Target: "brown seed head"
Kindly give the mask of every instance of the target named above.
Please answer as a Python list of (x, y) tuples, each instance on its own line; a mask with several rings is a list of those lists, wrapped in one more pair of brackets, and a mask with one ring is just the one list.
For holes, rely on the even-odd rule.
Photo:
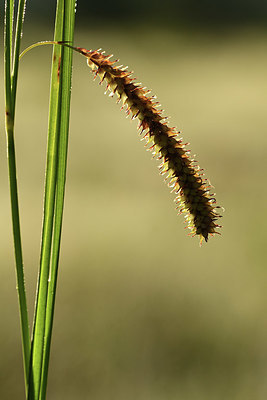
[(103, 52), (76, 48), (79, 52), (87, 57), (88, 64), (94, 73), (100, 77), (101, 83), (105, 81), (112, 95), (116, 93), (119, 99), (123, 104), (123, 108), (126, 104), (126, 114), (132, 114), (132, 119), (137, 117), (140, 121), (139, 127), (147, 142), (153, 145), (149, 148), (153, 151), (153, 155), (157, 155), (162, 161), (160, 168), (162, 174), (167, 174), (167, 179), (169, 179), (169, 185), (177, 194), (176, 202), (180, 213), (185, 213), (185, 218), (192, 235), (200, 235), (201, 242), (203, 238), (208, 241), (208, 236), (217, 233), (216, 228), (220, 227), (216, 222), (220, 216), (216, 211), (217, 208), (215, 199), (209, 191), (210, 187), (203, 176), (202, 171), (191, 158), (177, 131), (166, 124), (166, 118), (161, 115), (161, 111), (157, 109), (157, 104), (152, 96), (148, 96), (149, 91), (137, 84), (126, 69), (114, 65), (116, 61), (110, 61), (110, 56), (105, 56)]

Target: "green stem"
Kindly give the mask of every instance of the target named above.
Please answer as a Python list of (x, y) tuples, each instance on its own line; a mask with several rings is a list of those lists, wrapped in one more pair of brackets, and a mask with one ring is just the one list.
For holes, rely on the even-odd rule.
[(12, 129), (7, 129), (7, 139), (8, 157), (9, 177), (10, 189), (11, 207), (12, 215), (13, 235), (15, 254), (16, 265), (17, 283), (21, 324), (22, 338), (25, 382), (26, 394), (28, 384), (30, 352), (30, 340), (29, 325), (27, 307), (27, 303), (25, 286), (23, 265), (22, 248), (20, 228), (20, 223), (18, 197), (16, 171), (15, 145), (14, 142), (14, 133)]
[(18, 9), (16, 27), (15, 41), (14, 48), (14, 59), (12, 75), (11, 87), (12, 91), (13, 107), (14, 113), (15, 115), (15, 106), (16, 96), (17, 86), (18, 70), (19, 62), (20, 46), (22, 34), (23, 22), (25, 11), (26, 4), (26, 0), (20, 0), (18, 5)]
[[(61, 92), (59, 74), (62, 46), (54, 46), (52, 62), (51, 88), (50, 93), (49, 118), (47, 154), (46, 175), (44, 203), (44, 210), (40, 265), (40, 270), (38, 283), (33, 331), (33, 336), (31, 362), (28, 399), (39, 399), (41, 383), (43, 356), (45, 328), (47, 295), (50, 264), (55, 200), (58, 157), (58, 138), (59, 116), (61, 97)], [(55, 29), (55, 41), (61, 41), (63, 37), (63, 25), (64, 5), (63, 0), (58, 0), (57, 7)]]
[[(19, 305), (22, 337), (23, 355), (25, 382), (25, 388), (27, 394), (27, 385), (29, 370), (30, 346), (30, 340), (28, 316), (26, 294), (24, 278), (23, 262), (19, 210), (17, 182), (16, 164), (14, 134), (14, 119), (16, 96), (16, 91), (12, 91), (12, 84), (15, 89), (17, 85), (17, 73), (15, 79), (11, 74), (12, 37), (14, 1), (6, 1), (5, 28), (5, 47), (4, 51), (5, 79), (5, 101), (6, 119), (7, 153), (8, 157), (9, 177), (10, 193), (13, 233), (15, 259)], [(19, 47), (17, 53), (14, 57), (14, 64), (18, 69), (19, 57)], [(17, 30), (22, 28), (22, 22), (19, 27)]]
[[(65, 48), (63, 52), (61, 75), (62, 83), (61, 115), (60, 126), (59, 152), (58, 159), (57, 185), (54, 230), (50, 278), (48, 290), (45, 337), (42, 385), (40, 400), (45, 399), (48, 373), (48, 369), (51, 341), (53, 322), (55, 304), (59, 257), (61, 238), (63, 213), (65, 188), (67, 159), (68, 139), (69, 118), (70, 106), (71, 82), (72, 54), (72, 50)], [(73, 42), (74, 30), (75, 4), (75, 0), (65, 0), (64, 23), (64, 41)]]
[(11, 69), (12, 47), (12, 30), (13, 16), (14, 6), (13, 1), (6, 0), (5, 7), (5, 20), (4, 25), (5, 29), (4, 34), (4, 63), (5, 73), (4, 71), (5, 77), (5, 97), (6, 119), (6, 127), (9, 126), (13, 129), (13, 122), (10, 121), (10, 117), (12, 113), (11, 84)]

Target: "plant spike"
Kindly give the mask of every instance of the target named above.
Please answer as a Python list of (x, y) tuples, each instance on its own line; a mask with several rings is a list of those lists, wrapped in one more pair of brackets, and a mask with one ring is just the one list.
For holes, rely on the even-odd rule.
[(175, 128), (170, 128), (166, 123), (166, 118), (161, 115), (161, 111), (156, 108), (160, 105), (155, 100), (157, 96), (147, 96), (148, 92), (146, 88), (144, 88), (131, 77), (131, 73), (127, 71), (127, 67), (114, 66), (115, 61), (110, 61), (110, 56), (104, 55), (104, 52), (88, 50), (81, 48), (73, 48), (77, 51), (87, 57), (87, 63), (97, 77), (98, 74), (100, 80), (100, 84), (105, 81), (107, 85), (106, 91), (110, 90), (112, 96), (116, 93), (118, 96), (118, 100), (122, 102), (122, 108), (126, 107), (126, 112), (127, 116), (131, 113), (133, 119), (137, 118), (140, 120), (139, 129), (141, 130), (140, 134), (146, 139), (149, 144), (152, 140), (152, 146), (148, 149), (152, 151), (153, 157), (157, 156), (159, 160), (162, 159), (162, 163), (159, 167), (162, 174), (167, 174), (167, 178), (168, 184), (177, 195), (175, 200), (177, 204), (180, 213), (184, 213), (187, 226), (191, 231), (191, 236), (200, 235), (200, 243), (204, 238), (207, 243), (209, 236), (217, 233), (216, 228), (222, 227), (216, 223), (217, 219), (221, 217), (215, 210), (218, 208), (214, 194), (210, 193), (210, 185), (207, 180), (203, 176), (202, 170), (197, 165), (195, 160), (191, 159), (189, 150), (186, 149), (178, 132)]

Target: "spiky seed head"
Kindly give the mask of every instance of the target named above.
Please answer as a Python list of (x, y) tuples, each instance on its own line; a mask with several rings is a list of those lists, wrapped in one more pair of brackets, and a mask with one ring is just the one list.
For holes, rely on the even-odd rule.
[(118, 98), (122, 105), (122, 109), (126, 105), (126, 114), (132, 113), (132, 118), (137, 118), (140, 120), (139, 129), (149, 145), (152, 141), (152, 146), (149, 148), (162, 162), (159, 167), (161, 175), (167, 174), (165, 179), (169, 182), (169, 186), (176, 192), (177, 196), (175, 200), (180, 213), (184, 214), (187, 225), (191, 232), (190, 235), (200, 235), (200, 243), (204, 239), (208, 241), (209, 236), (219, 232), (215, 230), (221, 226), (215, 222), (221, 217), (217, 212), (218, 207), (214, 198), (209, 192), (209, 186), (206, 179), (203, 176), (203, 170), (199, 167), (194, 159), (190, 157), (190, 151), (184, 147), (188, 144), (183, 144), (180, 134), (175, 128), (170, 128), (167, 124), (166, 117), (162, 116), (161, 112), (157, 107), (156, 96), (149, 96), (150, 91), (143, 87), (131, 77), (131, 73), (127, 72), (127, 67), (118, 66), (114, 65), (116, 61), (110, 61), (111, 56), (105, 56), (103, 52), (76, 48), (81, 53), (86, 56), (88, 65), (99, 79), (101, 84), (104, 80), (107, 84), (107, 90), (111, 91), (112, 95), (117, 94)]

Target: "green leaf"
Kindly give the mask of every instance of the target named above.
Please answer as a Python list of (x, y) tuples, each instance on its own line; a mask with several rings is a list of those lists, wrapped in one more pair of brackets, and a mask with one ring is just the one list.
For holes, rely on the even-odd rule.
[[(50, 101), (47, 156), (43, 228), (42, 236), (40, 269), (33, 334), (32, 357), (30, 381), (29, 399), (45, 399), (46, 393), (49, 359), (55, 301), (58, 265), (61, 237), (67, 157), (69, 116), (70, 104), (72, 57), (72, 50), (56, 45), (53, 52)], [(75, 0), (58, 0), (57, 6), (54, 41), (63, 41), (72, 42), (74, 30)]]
[[(34, 321), (30, 373), (28, 398), (36, 400), (39, 398), (41, 382), (43, 357), (47, 295), (51, 253), (53, 226), (56, 185), (56, 177), (57, 173), (58, 153), (59, 132), (61, 93), (61, 82), (59, 72), (62, 50), (62, 46), (54, 46), (52, 61), (49, 113), (48, 134), (46, 174), (44, 201), (44, 210), (41, 249), (40, 266), (38, 286), (36, 297), (35, 317)], [(55, 28), (54, 37), (56, 41), (63, 41), (64, 0), (58, 0), (57, 5)]]
[(18, 75), (19, 58), (20, 42), (22, 31), (25, 2), (24, 0), (20, 0), (18, 4), (18, 8), (15, 41), (15, 50), (13, 56), (13, 74), (11, 73), (12, 57), (13, 25), (14, 0), (6, 0), (5, 9), (5, 34), (4, 55), (5, 77), (5, 103), (7, 147), (10, 193), (14, 248), (16, 267), (17, 282), (19, 305), (21, 325), (23, 355), (25, 384), (25, 389), (27, 394), (27, 385), (29, 373), (30, 347), (30, 340), (26, 294), (24, 278), (21, 233), (20, 228), (19, 205), (17, 183), (16, 162), (14, 132), (14, 125), (17, 81)]
[[(56, 291), (59, 258), (61, 238), (64, 198), (66, 175), (69, 122), (71, 86), (72, 60), (72, 50), (64, 47), (63, 52), (61, 74), (62, 87), (61, 108), (61, 113), (60, 125), (58, 162), (57, 179), (56, 200), (52, 255), (50, 279), (49, 284), (48, 291), (45, 334), (44, 353), (42, 376), (41, 399), (45, 399), (46, 395), (47, 378), (53, 321)], [(69, 43), (73, 43), (74, 29), (75, 5), (75, 0), (65, 0), (64, 25), (64, 33), (63, 40)]]

